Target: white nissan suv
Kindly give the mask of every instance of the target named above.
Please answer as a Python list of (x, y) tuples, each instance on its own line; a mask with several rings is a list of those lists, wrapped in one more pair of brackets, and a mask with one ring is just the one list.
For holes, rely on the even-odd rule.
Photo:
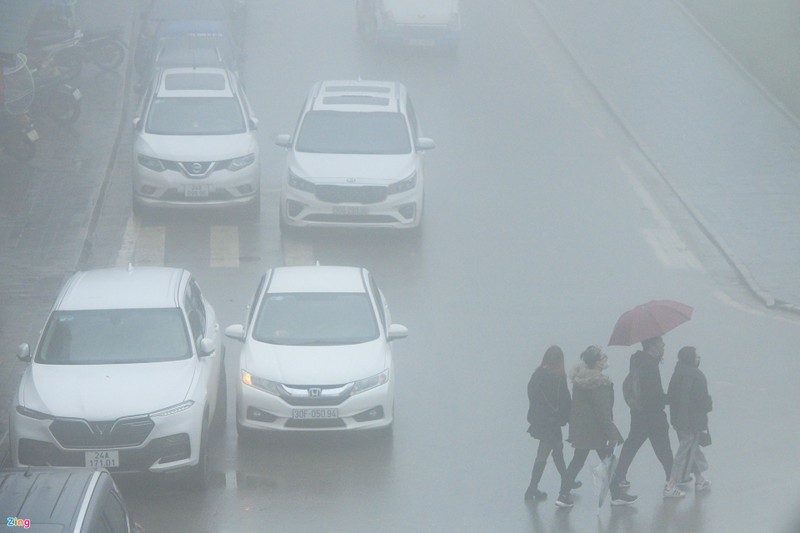
[(375, 281), (366, 268), (317, 265), (273, 268), (265, 274), (257, 289), (250, 309), (247, 323), (228, 326), (226, 335), (244, 343), (240, 356), (240, 373), (237, 383), (237, 427), (241, 436), (260, 430), (287, 431), (329, 431), (375, 429), (390, 430), (393, 424), (395, 379), (391, 343), (408, 335), (407, 327), (392, 323), (387, 303)]
[(19, 358), (30, 363), (22, 376), (10, 416), (11, 458), (14, 466), (81, 466), (107, 469), (111, 472), (158, 472), (187, 471), (192, 487), (205, 487), (208, 479), (207, 445), (211, 421), (224, 421), (226, 401), (224, 350), (214, 310), (202, 295), (193, 275), (182, 269), (162, 267), (131, 267), (83, 271), (72, 276), (59, 294), (34, 351), (25, 343), (18, 348)]
[(380, 227), (403, 229), (419, 228), (422, 219), (424, 174), (423, 153), (435, 147), (434, 141), (423, 136), (410, 98), (404, 84), (385, 81), (343, 80), (318, 82), (312, 88), (302, 110), (294, 135), (280, 134), (275, 143), (287, 149), (287, 166), (281, 189), (280, 222), (282, 230), (307, 226)]

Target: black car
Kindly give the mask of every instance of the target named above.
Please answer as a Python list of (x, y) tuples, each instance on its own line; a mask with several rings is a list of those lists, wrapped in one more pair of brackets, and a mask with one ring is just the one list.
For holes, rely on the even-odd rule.
[(108, 471), (74, 467), (26, 467), (0, 470), (0, 516), (8, 521), (7, 526), (37, 531), (87, 533), (143, 533), (143, 529), (130, 518), (121, 494)]

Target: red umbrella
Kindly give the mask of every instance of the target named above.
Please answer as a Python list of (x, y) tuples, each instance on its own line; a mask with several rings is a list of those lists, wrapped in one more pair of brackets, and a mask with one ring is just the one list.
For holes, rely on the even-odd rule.
[(615, 326), (608, 344), (610, 345), (629, 346), (650, 338), (661, 336), (691, 318), (693, 308), (681, 303), (669, 300), (654, 300), (636, 307), (621, 315)]

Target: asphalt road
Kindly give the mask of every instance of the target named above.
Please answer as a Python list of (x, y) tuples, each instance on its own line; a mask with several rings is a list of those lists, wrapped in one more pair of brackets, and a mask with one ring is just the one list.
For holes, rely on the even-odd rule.
[[(5, 285), (2, 330), (4, 345), (33, 340), (64, 273), (75, 266), (98, 267), (128, 263), (184, 266), (195, 273), (224, 325), (238, 321), (263, 269), (286, 263), (359, 264), (370, 269), (382, 285), (396, 320), (410, 327), (409, 339), (397, 343), (397, 424), (392, 442), (361, 435), (288, 436), (253, 445), (238, 445), (230, 401), (227, 429), (211, 444), (216, 485), (204, 495), (187, 492), (171, 480), (124, 479), (121, 485), (135, 517), (149, 531), (634, 531), (780, 531), (789, 525), (800, 494), (795, 449), (798, 322), (792, 315), (764, 307), (701, 228), (667, 178), (676, 176), (701, 184), (712, 198), (720, 194), (713, 164), (743, 161), (755, 166), (758, 153), (713, 141), (738, 122), (688, 90), (670, 96), (668, 110), (689, 106), (706, 134), (681, 124), (679, 114), (665, 111), (664, 95), (650, 92), (676, 68), (655, 40), (681, 35), (682, 55), (708, 62), (704, 77), (682, 79), (684, 86), (719, 94), (734, 91), (744, 133), (767, 130), (782, 139), (789, 127), (770, 113), (772, 103), (738, 72), (671, 2), (653, 2), (646, 14), (620, 2), (596, 12), (582, 12), (569, 2), (463, 3), (464, 39), (457, 58), (417, 51), (385, 52), (362, 47), (355, 38), (355, 9), (313, 0), (285, 4), (250, 2), (247, 32), (247, 92), (259, 118), (264, 164), (264, 213), (257, 224), (218, 213), (136, 220), (129, 211), (130, 112), (123, 117), (118, 155), (106, 176), (101, 148), (84, 140), (91, 132), (113, 149), (114, 137), (93, 122), (83, 123), (76, 148), (67, 134), (52, 143), (72, 160), (71, 180), (57, 191), (65, 196), (80, 177), (106, 186), (95, 224), (91, 223), (94, 189), (80, 201), (37, 206), (31, 202), (60, 183), (51, 158), (35, 162), (31, 180), (4, 213), (4, 228), (17, 228), (11, 254), (2, 254), (14, 284)], [(643, 448), (628, 475), (640, 500), (634, 507), (596, 510), (588, 467), (572, 511), (554, 508), (557, 474), (550, 465), (540, 486), (552, 496), (535, 506), (522, 502), (536, 445), (525, 433), (525, 384), (549, 344), (562, 345), (571, 367), (587, 344), (604, 344), (619, 313), (654, 298), (672, 298), (695, 306), (694, 319), (667, 336), (666, 381), (680, 345), (697, 345), (714, 396), (711, 494), (663, 502), (661, 470), (649, 448)], [(282, 240), (277, 228), (276, 193), (284, 154), (270, 142), (275, 134), (291, 131), (303, 97), (314, 80), (358, 76), (401, 80), (410, 88), (423, 128), (438, 144), (427, 157), (426, 229), (420, 242), (372, 232), (312, 232), (294, 240)], [(720, 218), (714, 232), (739, 232), (764, 226), (764, 217)], [(620, 385), (631, 349), (611, 348), (611, 378)], [(690, 132), (698, 154), (708, 155), (696, 171), (683, 153)], [(64, 220), (89, 228), (89, 249), (67, 229)], [(791, 170), (789, 143), (782, 159), (774, 148), (776, 177)], [(7, 403), (21, 366), (10, 367), (1, 390)], [(228, 340), (228, 376), (232, 389), (237, 345)], [(626, 434), (628, 417), (619, 394), (614, 416)], [(120, 104), (95, 115), (112, 124)], [(767, 227), (780, 243), (789, 238)]]

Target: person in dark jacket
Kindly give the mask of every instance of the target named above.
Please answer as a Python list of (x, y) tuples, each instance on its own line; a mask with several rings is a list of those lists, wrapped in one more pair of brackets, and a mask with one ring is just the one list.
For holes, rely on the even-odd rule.
[(665, 345), (661, 336), (642, 341), (642, 349), (632, 355), (630, 361), (630, 371), (639, 377), (640, 405), (638, 409), (631, 408), (630, 432), (621, 450), (618, 464), (611, 485), (612, 498), (631, 485), (626, 479), (627, 472), (637, 452), (644, 442), (649, 439), (655, 453), (665, 472), (665, 481), (669, 481), (673, 463), (673, 457), (669, 435), (669, 425), (665, 410), (667, 399), (661, 379), (659, 366), (663, 359)]
[(564, 366), (564, 354), (559, 346), (553, 345), (546, 350), (541, 364), (534, 372), (529, 381), (527, 389), (529, 404), (527, 419), (529, 423), (528, 433), (534, 438), (540, 440), (532, 471), (530, 483), (525, 493), (525, 500), (537, 499), (542, 500), (548, 495), (537, 488), (544, 471), (548, 456), (552, 454), (553, 460), (559, 473), (563, 477), (567, 469), (563, 453), (562, 428), (568, 422), (571, 402)]
[[(559, 496), (555, 504), (561, 507), (571, 507), (573, 502), (570, 492), (577, 475), (583, 467), (590, 452), (594, 449), (601, 460), (609, 455), (614, 445), (623, 440), (613, 421), (614, 388), (610, 378), (602, 372), (608, 365), (608, 358), (599, 346), (589, 346), (581, 355), (582, 362), (572, 370), (573, 395), (569, 423), (569, 441), (575, 449), (573, 457), (562, 480)], [(631, 503), (636, 500), (635, 496), (632, 500), (618, 503)]]
[(694, 474), (696, 492), (710, 489), (711, 483), (702, 476), (709, 467), (699, 444), (700, 433), (708, 430), (708, 414), (712, 409), (712, 400), (709, 394), (706, 377), (699, 369), (700, 357), (693, 346), (685, 346), (678, 352), (678, 361), (668, 387), (668, 400), (670, 407), (670, 420), (678, 435), (679, 445), (675, 455), (670, 478), (664, 493), (665, 497), (679, 497), (686, 494), (676, 486), (683, 480), (688, 480), (690, 472)]

